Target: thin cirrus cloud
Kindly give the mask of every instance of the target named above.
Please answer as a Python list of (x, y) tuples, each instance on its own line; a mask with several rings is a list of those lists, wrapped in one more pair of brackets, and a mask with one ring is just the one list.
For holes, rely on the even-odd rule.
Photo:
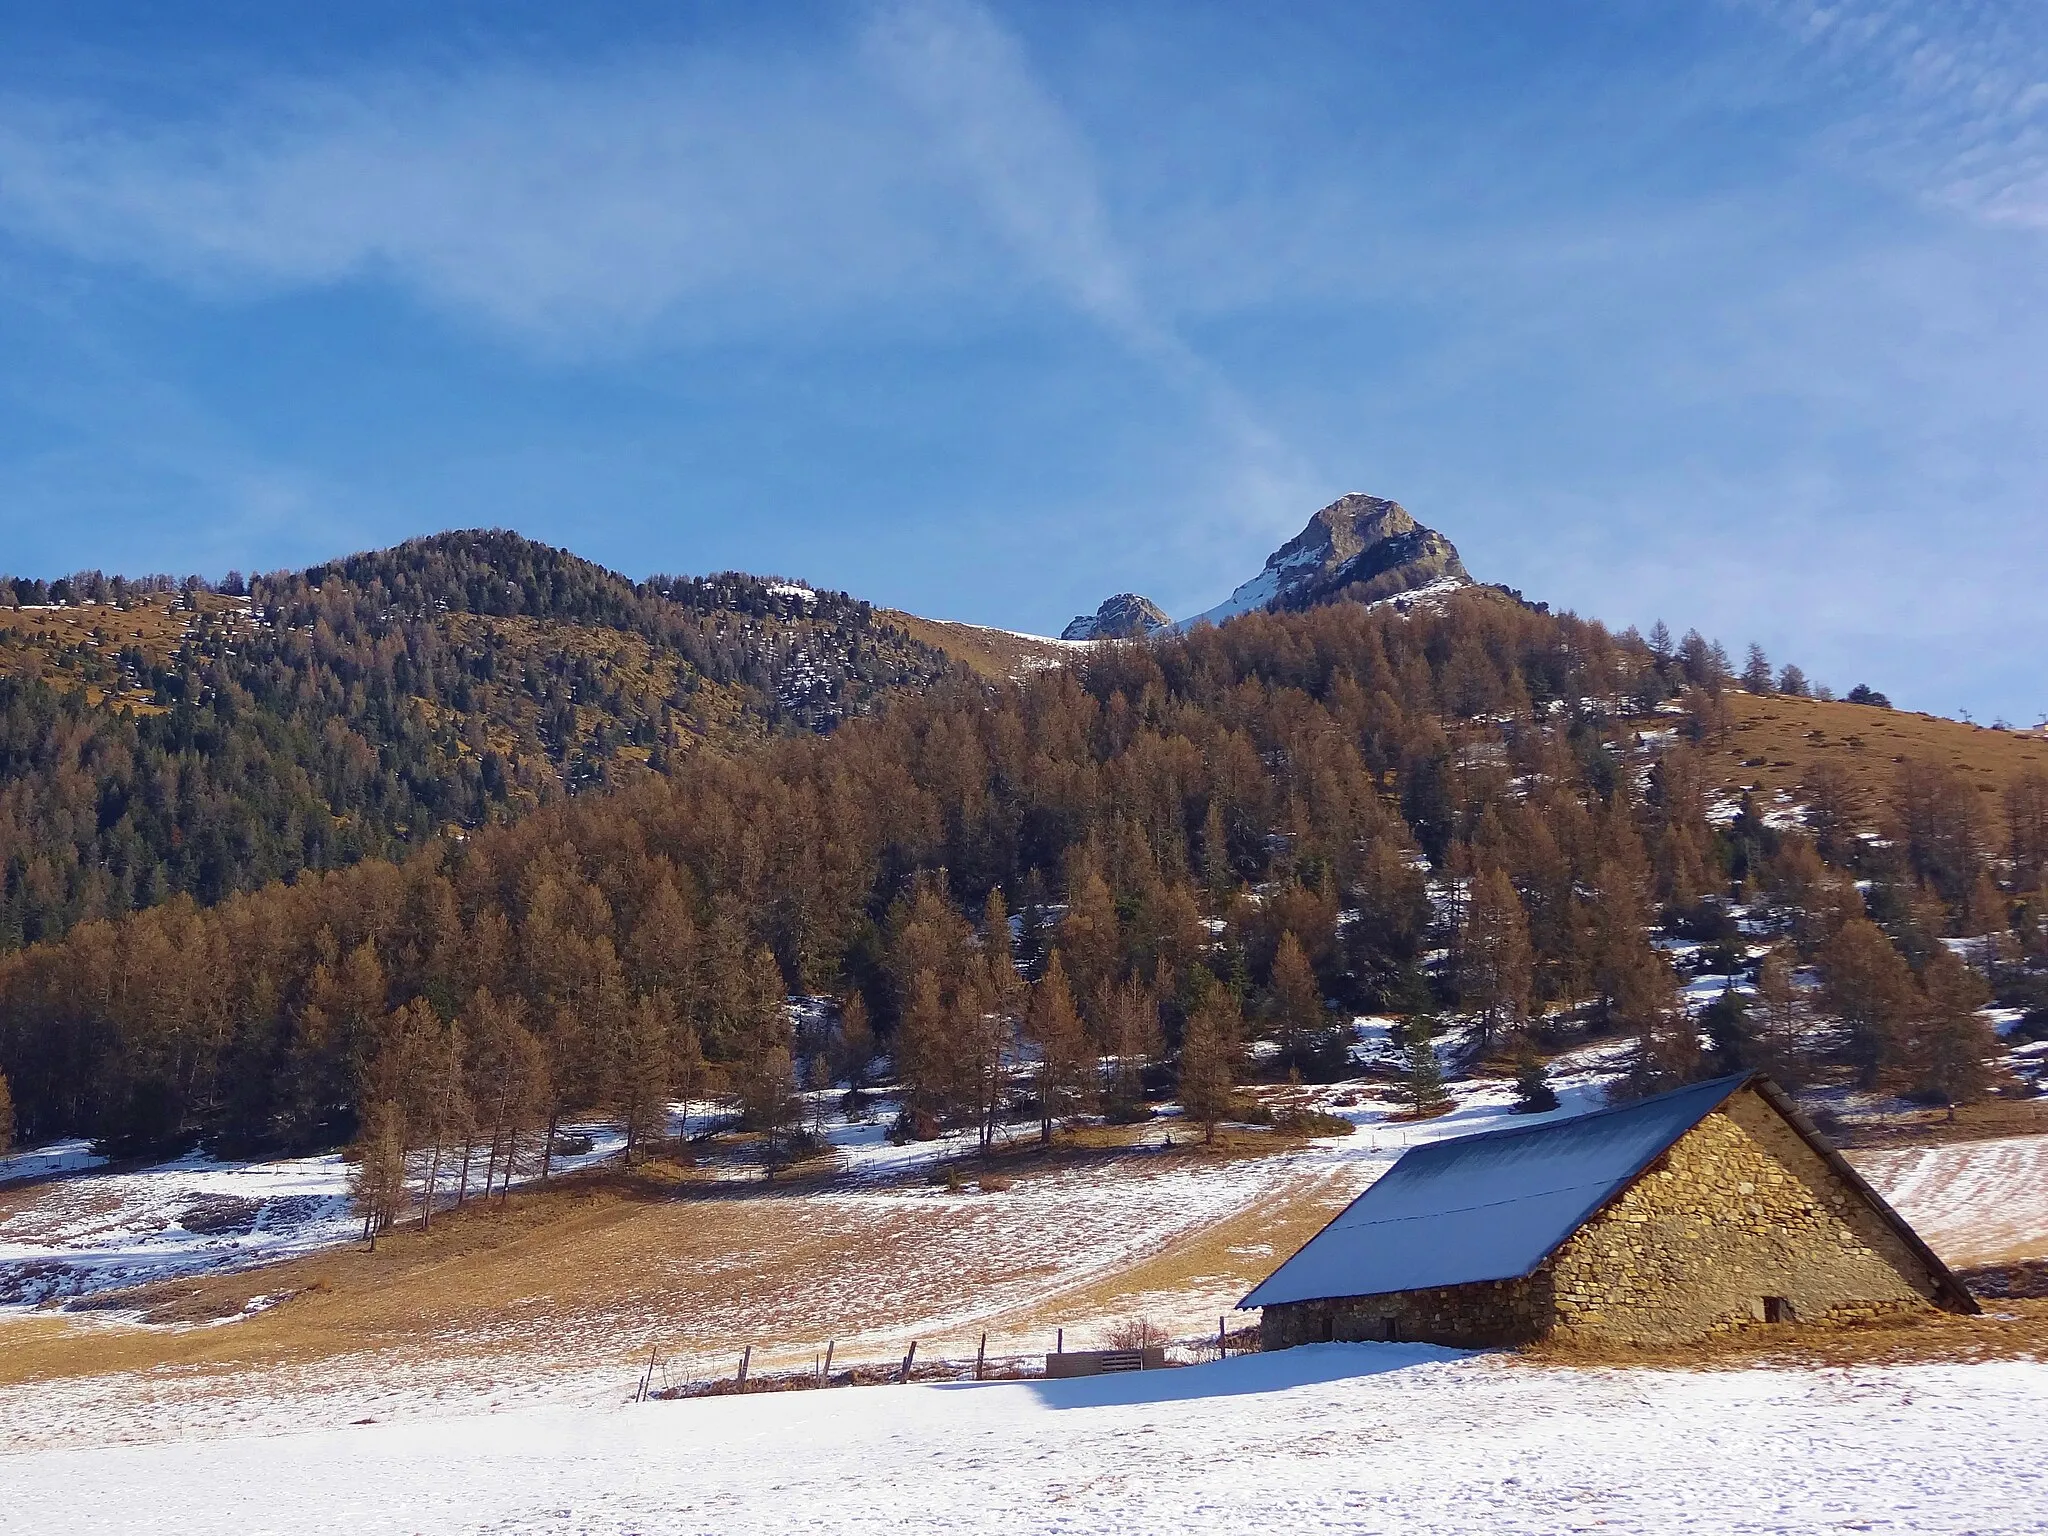
[(129, 267), (212, 298), (364, 282), (392, 284), (434, 309), (549, 356), (616, 356), (718, 335), (801, 333), (825, 316), (851, 329), (953, 325), (979, 311), (991, 324), (1045, 297), (1088, 319), (1213, 425), (1232, 526), (1264, 521), (1312, 494), (1302, 460), (1148, 300), (1130, 253), (1116, 237), (1090, 146), (1009, 30), (973, 0), (897, 0), (869, 8), (846, 35), (764, 57), (710, 49), (571, 67), (481, 66), (459, 74), (389, 73), (355, 80), (271, 81), (197, 120), (141, 124), (73, 103), (0, 99), (0, 228), (90, 261)]
[(2030, 0), (1963, 0), (1934, 6), (1887, 0), (1755, 0), (1759, 9), (1794, 37), (1810, 67), (1859, 104), (1824, 141), (1835, 154), (1877, 181), (1906, 184), (1929, 201), (1990, 224), (2048, 231), (2048, 9)]
[(451, 78), (391, 75), (367, 81), (278, 83), (227, 106), (209, 121), (143, 127), (105, 120), (81, 108), (17, 101), (0, 108), (0, 215), (14, 231), (94, 260), (129, 264), (205, 292), (231, 295), (252, 281), (286, 288), (377, 277), (518, 338), (557, 346), (616, 345), (692, 298), (764, 292), (817, 305), (870, 299), (941, 271), (950, 236), (918, 175), (925, 161), (906, 116), (875, 93), (794, 70), (677, 61), (667, 66), (623, 64), (555, 75), (502, 67)]

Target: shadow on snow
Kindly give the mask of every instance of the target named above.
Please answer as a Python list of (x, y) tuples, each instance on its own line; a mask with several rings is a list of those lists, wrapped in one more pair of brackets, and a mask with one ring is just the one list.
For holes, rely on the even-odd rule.
[[(1318, 1344), (1178, 1368), (1056, 1380), (1033, 1381), (1023, 1385), (1044, 1406), (1055, 1409), (1122, 1406), (1265, 1393), (1465, 1359), (1473, 1352), (1420, 1344)], [(1019, 1384), (1013, 1383), (959, 1383), (937, 1386), (940, 1391), (974, 1391)]]

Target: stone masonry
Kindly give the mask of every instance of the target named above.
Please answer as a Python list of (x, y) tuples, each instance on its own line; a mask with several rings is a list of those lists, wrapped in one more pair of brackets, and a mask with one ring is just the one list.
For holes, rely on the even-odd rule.
[(1399, 1339), (1492, 1348), (1554, 1337), (1558, 1342), (1670, 1344), (1776, 1321), (1838, 1323), (1933, 1308), (1938, 1285), (1918, 1255), (1751, 1086), (1701, 1121), (1530, 1275), (1512, 1280), (1271, 1306), (1264, 1310), (1262, 1333), (1266, 1349), (1322, 1340)]

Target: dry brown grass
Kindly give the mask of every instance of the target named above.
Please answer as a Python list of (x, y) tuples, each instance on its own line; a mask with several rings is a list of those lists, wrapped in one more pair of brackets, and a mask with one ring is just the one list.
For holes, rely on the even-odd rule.
[(1731, 789), (1752, 785), (1794, 794), (1811, 779), (1815, 766), (1825, 761), (1841, 768), (1868, 804), (1877, 804), (1890, 789), (1900, 760), (1909, 759), (1954, 767), (1971, 776), (1989, 797), (2027, 767), (2048, 771), (2048, 739), (1906, 711), (1775, 696), (1755, 696), (1732, 690), (1726, 695), (1736, 728), (1727, 742), (1713, 749), (1713, 764), (1723, 785)]
[[(85, 674), (131, 647), (139, 650), (155, 665), (169, 664), (191, 630), (193, 615), (177, 607), (173, 594), (138, 594), (126, 610), (104, 603), (53, 609), (17, 609), (0, 606), (0, 675), (40, 679), (62, 691), (84, 690), (89, 703), (125, 704), (140, 714), (163, 712), (144, 691), (129, 689), (111, 697), (101, 681), (88, 682)], [(228, 599), (201, 592), (197, 601), (206, 612), (217, 612), (233, 606)]]
[[(494, 1356), (519, 1351), (558, 1361), (615, 1360), (657, 1344), (665, 1355), (717, 1354), (749, 1339), (808, 1348), (806, 1341), (899, 1335), (906, 1339), (978, 1298), (1008, 1298), (1012, 1313), (1071, 1292), (1080, 1275), (1030, 1242), (986, 1240), (978, 1213), (1016, 1197), (996, 1190), (938, 1201), (872, 1200), (819, 1174), (773, 1182), (712, 1182), (696, 1169), (657, 1160), (631, 1172), (596, 1170), (543, 1190), (518, 1191), (503, 1208), (444, 1213), (428, 1233), (409, 1225), (383, 1237), (374, 1253), (355, 1245), (240, 1273), (169, 1281), (108, 1298), (158, 1324), (196, 1324), (239, 1317), (230, 1327), (135, 1329), (89, 1313), (46, 1314), (7, 1332), (0, 1354), (0, 1384), (173, 1366), (226, 1374), (350, 1355)], [(1117, 1182), (1197, 1162), (1232, 1161), (1287, 1145), (1271, 1135), (1226, 1135), (1217, 1147), (1134, 1148), (1129, 1142), (1143, 1127), (1102, 1131), (1099, 1144), (1018, 1147), (989, 1164), (1013, 1190), (1045, 1176), (1103, 1173)], [(1186, 1257), (1140, 1264), (1138, 1285), (1214, 1264), (1202, 1232)], [(242, 1317), (253, 1298), (282, 1296), (282, 1304)], [(1125, 1290), (1114, 1273), (1086, 1292)], [(1319, 1217), (1286, 1224), (1304, 1238)], [(1078, 1315), (1082, 1302), (1065, 1301), (1062, 1317)], [(971, 1182), (982, 1164), (960, 1166)]]
[(929, 619), (895, 610), (878, 610), (877, 617), (919, 641), (939, 649), (983, 677), (1012, 678), (1036, 668), (1067, 663), (1081, 653), (1068, 647), (981, 626)]
[(1855, 1150), (1961, 1143), (2028, 1135), (2048, 1135), (2048, 1100), (1994, 1098), (1979, 1104), (1956, 1107), (1953, 1119), (1941, 1108), (1906, 1108), (1878, 1119), (1846, 1120), (1829, 1135), (1838, 1147)]

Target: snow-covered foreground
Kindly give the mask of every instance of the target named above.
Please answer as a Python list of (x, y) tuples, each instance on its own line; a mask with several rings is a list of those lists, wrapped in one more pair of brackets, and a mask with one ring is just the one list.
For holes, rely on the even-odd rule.
[(2048, 1512), (2048, 1366), (2033, 1362), (1821, 1371), (1657, 1372), (1535, 1367), (1415, 1345), (1325, 1345), (1179, 1370), (1081, 1381), (834, 1390), (580, 1409), (548, 1407), (448, 1420), (208, 1442), (38, 1451), (0, 1458), (0, 1529), (30, 1532), (578, 1532), (1201, 1532), (1296, 1531), (1483, 1532), (2039, 1532)]

